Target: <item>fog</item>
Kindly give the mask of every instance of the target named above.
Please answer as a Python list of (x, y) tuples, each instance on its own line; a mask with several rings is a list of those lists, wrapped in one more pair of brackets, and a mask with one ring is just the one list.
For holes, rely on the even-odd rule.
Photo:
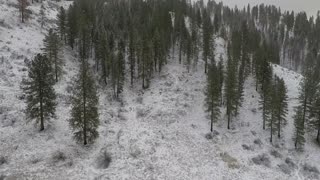
[(236, 5), (240, 8), (244, 7), (245, 5), (246, 7), (249, 2), (251, 5), (262, 4), (260, 3), (268, 4), (272, 4), (280, 7), (282, 11), (287, 10), (293, 10), (296, 12), (304, 11), (306, 12), (308, 16), (316, 16), (318, 11), (320, 10), (320, 0), (215, 0), (218, 1), (216, 2), (221, 1), (226, 5), (233, 7)]

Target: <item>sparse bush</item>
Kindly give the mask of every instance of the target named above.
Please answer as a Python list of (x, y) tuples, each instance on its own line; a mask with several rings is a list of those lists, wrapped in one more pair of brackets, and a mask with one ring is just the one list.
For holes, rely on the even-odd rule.
[(271, 150), (270, 154), (276, 158), (282, 158), (283, 157), (279, 152), (275, 150)]
[(136, 102), (140, 104), (144, 103), (143, 102), (143, 98), (144, 97), (140, 96), (136, 98)]
[(108, 152), (107, 154), (107, 151), (104, 151), (98, 158), (98, 164), (97, 162), (98, 168), (104, 169), (108, 168), (112, 160), (111, 156)]
[(259, 155), (255, 157), (252, 158), (253, 163), (257, 165), (263, 165), (267, 167), (269, 167), (271, 162), (270, 163), (270, 159), (268, 155), (266, 154), (263, 154)]
[(206, 139), (209, 140), (213, 139), (213, 136), (211, 132), (209, 134), (208, 132), (205, 136)]
[(238, 168), (241, 166), (239, 165), (237, 160), (238, 159), (236, 159), (228, 154), (227, 152), (222, 152), (224, 153), (220, 153), (220, 156), (225, 163), (227, 163), (228, 167), (233, 169)]
[(279, 164), (278, 166), (283, 173), (287, 174), (291, 174), (291, 170), (292, 171), (290, 167), (289, 168), (288, 164)]
[(142, 152), (141, 151), (138, 147), (134, 146), (135, 147), (131, 147), (130, 150), (130, 154), (133, 158), (137, 158)]
[(309, 164), (305, 163), (303, 166), (303, 170), (306, 172), (311, 173), (319, 174), (319, 172), (318, 168)]
[(254, 142), (254, 144), (261, 146), (263, 144), (261, 140), (259, 139), (255, 139)]
[(250, 146), (246, 144), (243, 144), (242, 146), (244, 150), (248, 150), (253, 151), (254, 149)]
[(1, 156), (0, 159), (0, 166), (4, 164), (7, 164), (7, 159), (3, 156)]
[(65, 161), (67, 159), (66, 155), (62, 152), (60, 151), (58, 151), (54, 153), (52, 157), (52, 158), (54, 162), (58, 162)]
[(285, 163), (288, 164), (290, 168), (296, 168), (297, 166), (293, 161), (291, 158), (287, 157), (285, 160)]

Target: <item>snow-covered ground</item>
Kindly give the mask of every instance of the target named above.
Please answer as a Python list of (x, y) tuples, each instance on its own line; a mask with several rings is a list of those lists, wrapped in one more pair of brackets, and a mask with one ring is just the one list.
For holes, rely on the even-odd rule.
[[(18, 11), (10, 5), (11, 1), (0, 0), (0, 23), (3, 18), (8, 27), (0, 25), (0, 157), (4, 158), (4, 163), (0, 158), (0, 177), (11, 179), (128, 179), (132, 180), (151, 179), (185, 180), (206, 179), (315, 179), (320, 178), (312, 167), (320, 168), (320, 164), (316, 160), (320, 158), (319, 147), (313, 141), (314, 137), (308, 137), (304, 152), (296, 152), (292, 141), (293, 127), (293, 108), (297, 103), (298, 87), (301, 76), (294, 72), (273, 64), (274, 72), (285, 80), (289, 93), (289, 107), (288, 124), (284, 131), (282, 140), (275, 138), (272, 146), (269, 142), (269, 130), (262, 130), (262, 123), (261, 112), (258, 107), (259, 96), (255, 89), (255, 82), (250, 76), (245, 84), (245, 99), (238, 118), (233, 119), (232, 130), (226, 130), (226, 118), (223, 110), (220, 121), (214, 126), (215, 132), (211, 140), (206, 138), (209, 128), (210, 122), (204, 110), (204, 89), (206, 81), (206, 77), (203, 72), (203, 63), (199, 62), (195, 70), (188, 73), (185, 67), (178, 64), (177, 58), (172, 58), (164, 68), (161, 74), (155, 76), (149, 89), (141, 92), (140, 87), (130, 88), (127, 82), (124, 90), (122, 103), (114, 101), (110, 93), (101, 87), (99, 91), (100, 103), (99, 109), (101, 125), (99, 129), (100, 136), (93, 145), (86, 147), (78, 144), (73, 140), (68, 124), (70, 105), (68, 101), (69, 89), (70, 84), (78, 69), (78, 65), (75, 53), (68, 48), (64, 50), (65, 63), (63, 78), (56, 86), (58, 97), (57, 119), (53, 120), (46, 126), (46, 130), (40, 133), (33, 123), (26, 123), (24, 112), (25, 105), (21, 98), (20, 81), (26, 74), (24, 58), (30, 59), (41, 49), (45, 31), (41, 29), (35, 18), (24, 25), (19, 24)], [(101, 155), (106, 151), (112, 156), (112, 162), (108, 168), (104, 169), (99, 166)], [(225, 58), (225, 43), (223, 39), (217, 37), (216, 44), (216, 53)], [(50, 20), (54, 19), (57, 12), (46, 3)], [(39, 5), (34, 5), (31, 9), (37, 14), (39, 10)], [(64, 3), (58, 5), (68, 5)]]

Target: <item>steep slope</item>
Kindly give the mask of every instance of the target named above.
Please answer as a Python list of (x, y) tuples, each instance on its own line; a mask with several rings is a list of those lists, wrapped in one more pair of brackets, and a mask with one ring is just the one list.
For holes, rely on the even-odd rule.
[[(25, 58), (31, 59), (35, 53), (40, 52), (45, 31), (41, 29), (36, 19), (31, 19), (27, 25), (21, 25), (18, 21), (17, 10), (7, 1), (0, 5), (0, 17), (4, 17), (6, 26), (0, 26), (0, 42), (1, 54), (4, 58), (0, 59), (0, 158), (4, 156), (5, 162), (0, 164), (0, 175), (10, 178), (23, 179), (134, 179), (234, 179), (301, 179), (305, 178), (314, 179), (318, 178), (317, 172), (311, 166), (320, 167), (314, 160), (319, 159), (318, 146), (311, 142), (313, 137), (308, 137), (308, 142), (303, 153), (296, 152), (292, 143), (293, 125), (292, 116), (294, 107), (297, 103), (298, 87), (301, 76), (298, 74), (276, 65), (273, 66), (274, 72), (285, 80), (290, 101), (288, 120), (283, 139), (275, 141), (273, 146), (269, 142), (269, 131), (263, 131), (261, 113), (258, 107), (259, 95), (255, 90), (254, 79), (250, 76), (245, 84), (245, 96), (239, 117), (233, 120), (232, 129), (227, 131), (226, 124), (226, 118), (223, 111), (220, 121), (215, 126), (215, 132), (212, 138), (208, 138), (209, 126), (209, 119), (204, 111), (204, 95), (203, 91), (206, 84), (206, 77), (203, 72), (203, 63), (201, 62), (188, 74), (187, 69), (178, 63), (177, 56), (173, 57), (164, 68), (162, 73), (155, 75), (150, 88), (144, 91), (136, 86), (132, 88), (126, 82), (121, 103), (113, 100), (111, 93), (103, 87), (99, 88), (100, 104), (99, 108), (101, 125), (99, 129), (100, 136), (95, 144), (85, 147), (74, 142), (68, 124), (70, 105), (68, 101), (70, 85), (78, 69), (78, 64), (75, 53), (68, 48), (64, 50), (65, 65), (63, 79), (55, 86), (58, 96), (57, 119), (51, 121), (44, 132), (39, 133), (37, 128), (31, 123), (26, 124), (24, 109), (25, 105), (21, 96), (20, 84), (21, 80), (26, 74), (24, 62)], [(68, 5), (68, 3), (58, 4), (46, 2), (49, 20), (53, 21), (57, 12), (58, 5)], [(216, 57), (222, 55), (225, 59), (225, 43), (223, 39), (216, 38)], [(103, 169), (99, 163), (103, 159), (102, 154), (106, 151), (111, 155), (112, 161), (108, 169)], [(39, 3), (31, 7), (35, 17), (39, 10)]]

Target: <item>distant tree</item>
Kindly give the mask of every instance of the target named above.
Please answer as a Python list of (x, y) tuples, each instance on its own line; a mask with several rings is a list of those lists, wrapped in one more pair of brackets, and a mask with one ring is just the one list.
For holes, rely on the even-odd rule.
[(62, 59), (60, 56), (61, 56), (61, 43), (60, 39), (57, 34), (57, 33), (50, 29), (48, 34), (45, 36), (44, 43), (44, 51), (50, 62), (54, 70), (56, 83), (57, 81), (58, 83), (59, 76), (61, 75), (62, 71), (63, 60)]
[(130, 82), (131, 86), (133, 86), (134, 78), (135, 78), (136, 62), (136, 35), (135, 31), (132, 26), (130, 26), (129, 39), (129, 56), (130, 72)]
[(220, 115), (220, 107), (219, 109), (220, 103), (220, 98), (221, 90), (219, 86), (220, 86), (220, 74), (215, 64), (210, 64), (212, 65), (209, 65), (207, 76), (207, 82), (206, 91), (205, 93), (206, 97), (205, 101), (206, 101), (207, 112), (211, 113), (210, 114), (211, 124), (211, 133), (213, 130), (213, 123), (217, 121), (217, 120)]
[(46, 56), (39, 54), (28, 64), (28, 79), (24, 79), (22, 83), (22, 88), (26, 96), (26, 101), (27, 105), (26, 112), (28, 119), (36, 119), (36, 123), (40, 123), (40, 131), (44, 130), (44, 122), (48, 120), (55, 117), (56, 101), (56, 95), (53, 87), (54, 83), (54, 78), (50, 64)]
[(219, 60), (217, 69), (219, 74), (219, 91), (221, 92), (220, 95), (220, 105), (224, 104), (223, 103), (223, 96), (222, 91), (225, 78), (224, 77), (224, 68), (222, 56), (220, 56), (220, 62)]
[(283, 129), (282, 127), (287, 124), (286, 118), (288, 111), (288, 102), (287, 89), (284, 80), (277, 77), (277, 85), (278, 87), (274, 89), (277, 90), (277, 99), (276, 104), (273, 108), (275, 109), (277, 121), (278, 137), (279, 139), (281, 136), (281, 129)]
[(263, 114), (263, 129), (265, 129), (266, 123), (267, 122), (271, 115), (271, 103), (272, 97), (270, 93), (271, 93), (272, 85), (272, 67), (271, 67), (269, 62), (265, 60), (264, 61), (261, 66), (260, 70), (261, 78), (260, 76), (261, 90), (258, 92), (260, 92), (261, 100), (259, 103), (260, 103)]
[(43, 25), (44, 27), (46, 17), (44, 16), (46, 16), (45, 13), (45, 8), (42, 4), (41, 6), (40, 13), (40, 20), (41, 28), (43, 28)]
[(294, 139), (295, 144), (295, 148), (297, 149), (301, 149), (303, 146), (305, 142), (304, 133), (305, 135), (305, 125), (303, 117), (303, 108), (300, 106), (299, 105), (296, 109), (296, 112), (294, 118), (295, 131), (293, 141)]
[(66, 28), (67, 32), (67, 38), (69, 46), (73, 49), (74, 48), (75, 40), (77, 36), (78, 30), (78, 21), (76, 8), (73, 6), (71, 4), (68, 10), (67, 17), (67, 24)]
[(236, 64), (233, 59), (232, 59), (230, 50), (230, 46), (228, 44), (228, 53), (227, 70), (226, 74), (225, 91), (224, 95), (225, 95), (226, 108), (226, 112), (228, 119), (228, 129), (230, 129), (231, 118), (236, 115), (235, 110), (236, 112), (237, 94), (237, 79), (236, 68), (237, 70)]
[(18, 2), (19, 11), (20, 11), (21, 22), (24, 23), (27, 17), (26, 11), (27, 7), (28, 5), (29, 7), (29, 3), (28, 0), (17, 0)]
[(203, 17), (203, 43), (202, 41), (203, 47), (203, 52), (202, 56), (205, 63), (205, 73), (207, 73), (208, 59), (209, 55), (210, 57), (211, 47), (212, 47), (211, 44), (212, 32), (213, 30), (210, 17), (209, 16), (206, 12), (204, 12)]
[(118, 42), (118, 49), (117, 64), (117, 68), (116, 66), (117, 72), (117, 76), (116, 74), (117, 82), (117, 86), (116, 97), (119, 98), (120, 93), (123, 91), (125, 71), (125, 44), (123, 40), (120, 40), (119, 44)]
[(66, 43), (66, 24), (67, 18), (65, 10), (63, 7), (60, 7), (60, 10), (57, 16), (58, 20), (58, 27), (61, 40), (65, 41)]
[(312, 106), (312, 110), (315, 115), (315, 119), (312, 120), (311, 123), (310, 123), (313, 128), (317, 130), (317, 135), (316, 139), (319, 144), (320, 142), (320, 99), (319, 95), (318, 95)]

